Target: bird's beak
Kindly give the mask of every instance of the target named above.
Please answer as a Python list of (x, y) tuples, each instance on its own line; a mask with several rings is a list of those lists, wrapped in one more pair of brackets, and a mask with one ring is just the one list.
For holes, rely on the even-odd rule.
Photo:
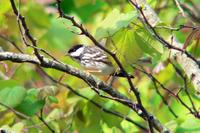
[(69, 53), (66, 53), (65, 56), (70, 56)]

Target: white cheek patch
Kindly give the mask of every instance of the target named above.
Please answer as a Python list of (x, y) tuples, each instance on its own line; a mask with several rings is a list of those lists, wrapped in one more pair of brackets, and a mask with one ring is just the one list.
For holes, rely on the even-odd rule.
[(74, 57), (80, 56), (84, 49), (84, 47), (82, 47), (80, 48), (74, 52), (70, 53), (71, 56)]

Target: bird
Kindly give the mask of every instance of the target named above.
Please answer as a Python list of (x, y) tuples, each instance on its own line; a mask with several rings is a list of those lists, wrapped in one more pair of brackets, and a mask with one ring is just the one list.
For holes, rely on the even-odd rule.
[[(110, 59), (107, 54), (103, 50), (98, 47), (94, 45), (87, 45), (81, 44), (77, 44), (73, 46), (68, 50), (67, 55), (69, 56), (76, 61), (87, 70), (87, 72), (94, 74), (102, 75), (106, 75), (120, 77), (126, 77), (124, 73), (119, 69), (116, 68), (110, 60)], [(127, 75), (131, 78), (135, 78), (131, 75)]]
[(102, 75), (110, 75), (114, 73), (116, 69), (115, 68), (112, 63), (109, 59), (107, 54), (101, 49), (99, 47), (92, 45), (88, 45), (78, 44), (73, 46), (68, 50), (67, 55), (69, 56), (76, 61), (90, 73)]

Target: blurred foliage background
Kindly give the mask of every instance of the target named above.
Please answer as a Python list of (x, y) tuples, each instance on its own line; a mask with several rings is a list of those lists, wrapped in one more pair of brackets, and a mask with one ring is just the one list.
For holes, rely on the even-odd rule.
[[(29, 117), (23, 118), (3, 106), (0, 106), (0, 129), (5, 129), (10, 131), (35, 133), (40, 132), (50, 132), (48, 128), (39, 120), (38, 116), (42, 109), (45, 121), (57, 132), (90, 133), (100, 133), (143, 132), (140, 128), (125, 120), (108, 114), (104, 112), (87, 101), (69, 91), (65, 88), (61, 86), (53, 84), (48, 78), (44, 76), (36, 66), (29, 64), (16, 64), (9, 62), (0, 62), (0, 102), (5, 104), (19, 112)], [(143, 65), (145, 70), (152, 73), (162, 84), (175, 93), (184, 86), (183, 80), (177, 74), (173, 67), (167, 60), (169, 56), (169, 51), (152, 38), (147, 31), (146, 32), (138, 19), (137, 13), (126, 0), (62, 0), (62, 8), (65, 13), (72, 16), (81, 23), (100, 41), (104, 38), (108, 38), (106, 46), (112, 50), (111, 39), (118, 49), (117, 54), (124, 64), (131, 64), (136, 62), (139, 58), (150, 57), (153, 63)], [(58, 17), (58, 13), (56, 8), (56, 4), (54, 0), (21, 0), (20, 3), (16, 0), (17, 6), (23, 16), (24, 15), (31, 33), (37, 40), (37, 46), (49, 52), (56, 58), (70, 65), (81, 68), (78, 63), (65, 56), (66, 51), (73, 45), (78, 43), (89, 44), (93, 43), (84, 36), (75, 34), (80, 32), (78, 29), (72, 26), (71, 22)], [(169, 104), (173, 111), (177, 114), (177, 118), (173, 116), (156, 91), (152, 82), (147, 76), (131, 68), (126, 68), (129, 72), (134, 74), (135, 77), (133, 81), (137, 88), (139, 89), (144, 106), (165, 125), (173, 132), (190, 132), (192, 133), (200, 131), (200, 121), (190, 114), (188, 110), (181, 105), (177, 100), (159, 87), (158, 88), (164, 98)], [(33, 54), (33, 49), (25, 47), (22, 41), (18, 25), (14, 14), (8, 0), (0, 0), (0, 48), (4, 51), (18, 52), (16, 48), (1, 36), (5, 37), (15, 43), (24, 53)], [(75, 90), (99, 103), (105, 108), (118, 111), (130, 117), (142, 125), (147, 125), (144, 121), (128, 108), (118, 103), (101, 98), (94, 92), (81, 80), (75, 77), (50, 69), (44, 70), (53, 77), (72, 86)], [(148, 2), (158, 15), (162, 21), (161, 25), (176, 27), (180, 25), (198, 25), (200, 21), (196, 21), (189, 17), (181, 17), (179, 10), (172, 0), (148, 0)], [(184, 43), (191, 32), (188, 28), (172, 32), (168, 29), (158, 29), (160, 35), (167, 39), (169, 35), (175, 34), (180, 42)], [(200, 55), (199, 34), (196, 34), (193, 38), (187, 48), (197, 59)], [(133, 95), (128, 92), (128, 82), (123, 78), (118, 78), (113, 86), (122, 93), (134, 99)], [(196, 107), (199, 109), (200, 105), (200, 99), (194, 90), (192, 84), (188, 83), (189, 87), (189, 91)], [(183, 3), (195, 9), (200, 7), (199, 0), (179, 0)], [(183, 90), (180, 95), (184, 102), (191, 107), (190, 101)], [(187, 15), (190, 11), (185, 10)], [(105, 77), (98, 77), (105, 80)]]

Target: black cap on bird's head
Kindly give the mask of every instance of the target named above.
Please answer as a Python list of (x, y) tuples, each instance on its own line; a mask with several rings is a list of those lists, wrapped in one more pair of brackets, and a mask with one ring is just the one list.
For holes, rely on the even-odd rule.
[(76, 51), (80, 48), (84, 46), (82, 44), (78, 44), (76, 45), (75, 45), (71, 48), (69, 49), (67, 53), (69, 54)]
[(78, 45), (75, 45), (71, 48), (68, 50), (67, 55), (75, 59), (81, 60), (80, 59), (82, 54), (84, 50), (84, 45), (80, 44), (76, 44)]

